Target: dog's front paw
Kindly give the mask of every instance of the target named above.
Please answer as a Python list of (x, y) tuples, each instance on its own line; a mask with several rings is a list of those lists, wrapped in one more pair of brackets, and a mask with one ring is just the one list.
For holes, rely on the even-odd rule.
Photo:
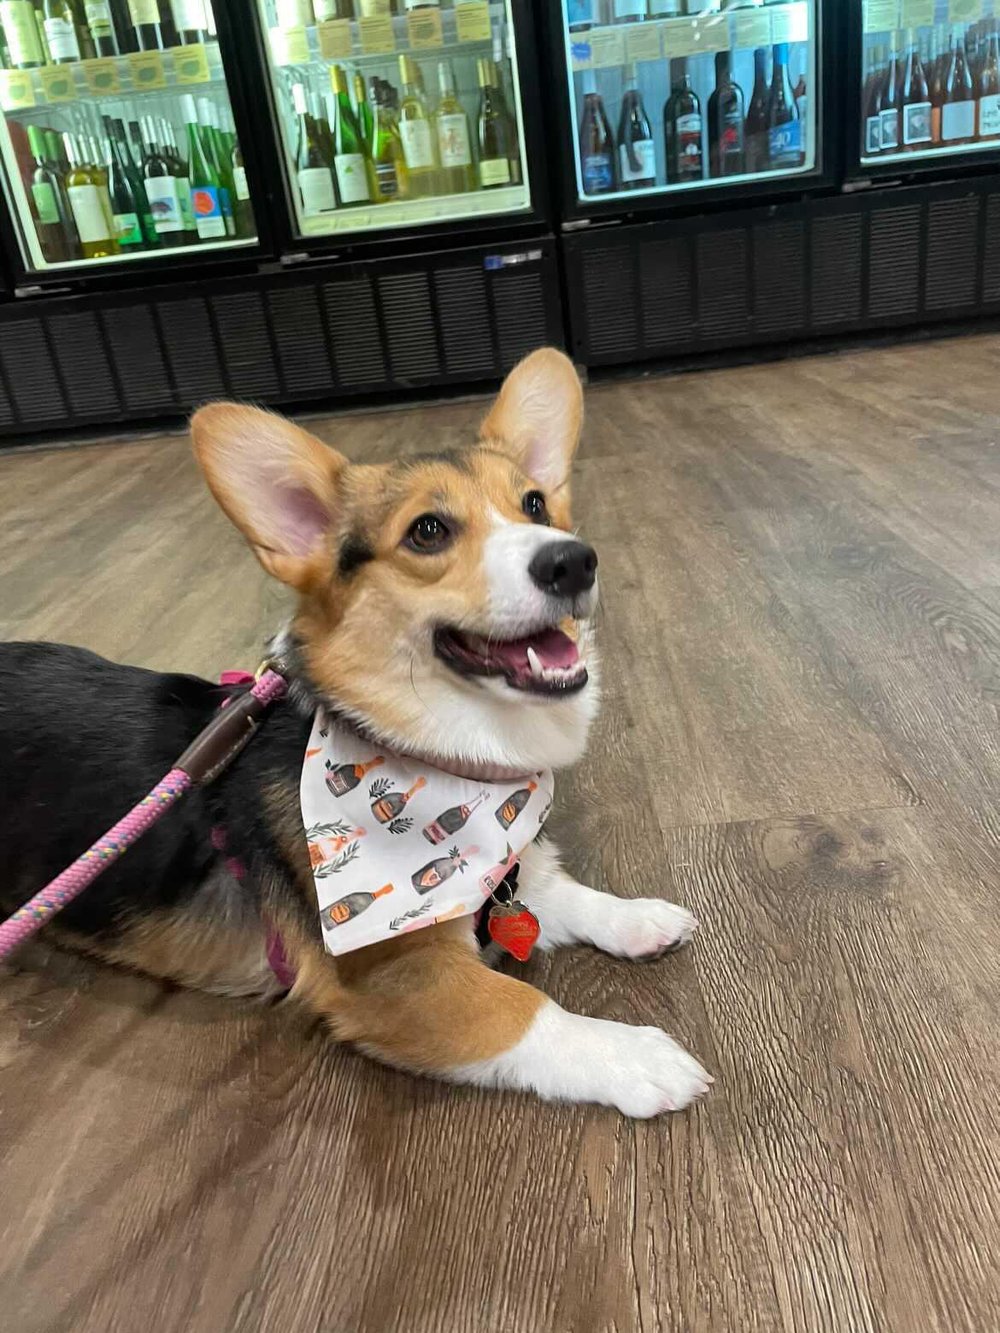
[(594, 930), (594, 944), (605, 952), (633, 959), (654, 959), (689, 942), (698, 926), (696, 918), (681, 906), (655, 899), (625, 899), (606, 897), (607, 913), (599, 928)]
[(627, 1115), (639, 1118), (648, 1118), (665, 1112), (681, 1110), (707, 1092), (713, 1080), (697, 1061), (663, 1031), (654, 1027), (633, 1027), (621, 1024), (613, 1024), (621, 1030), (616, 1036), (616, 1050), (613, 1060), (596, 1075), (606, 1081), (605, 1096), (594, 1099), (610, 1102)]

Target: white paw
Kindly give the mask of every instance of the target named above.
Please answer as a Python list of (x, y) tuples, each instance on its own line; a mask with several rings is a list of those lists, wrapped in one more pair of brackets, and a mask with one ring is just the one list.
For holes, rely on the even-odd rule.
[(603, 1071), (606, 1081), (606, 1096), (599, 1099), (616, 1106), (627, 1115), (639, 1118), (648, 1118), (664, 1112), (681, 1110), (707, 1092), (713, 1080), (695, 1059), (663, 1031), (654, 1027), (633, 1027), (623, 1024), (611, 1024), (618, 1029), (615, 1058)]
[(656, 899), (621, 899), (601, 895), (607, 905), (606, 917), (593, 929), (594, 944), (605, 952), (634, 959), (656, 958), (669, 950), (676, 949), (689, 942), (698, 926), (698, 922), (692, 914), (677, 905)]

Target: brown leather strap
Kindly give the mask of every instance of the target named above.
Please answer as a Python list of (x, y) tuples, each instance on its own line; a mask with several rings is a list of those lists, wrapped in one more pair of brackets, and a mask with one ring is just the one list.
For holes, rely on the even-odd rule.
[(212, 781), (242, 749), (254, 735), (260, 720), (269, 706), (248, 692), (234, 697), (222, 707), (177, 760), (175, 766), (187, 773), (195, 784), (204, 785)]

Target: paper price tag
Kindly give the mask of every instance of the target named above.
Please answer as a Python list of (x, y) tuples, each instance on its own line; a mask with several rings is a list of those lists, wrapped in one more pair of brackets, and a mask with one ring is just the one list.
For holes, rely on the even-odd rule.
[(167, 86), (164, 63), (161, 53), (157, 51), (145, 51), (128, 55), (128, 69), (133, 87), (138, 90), (161, 89)]
[(407, 25), (409, 44), (412, 49), (423, 49), (439, 47), (443, 44), (441, 11), (435, 7), (407, 13)]
[(351, 25), (349, 20), (332, 20), (318, 25), (317, 30), (320, 52), (323, 58), (331, 61), (349, 57), (352, 53)]
[(863, 27), (865, 33), (880, 33), (894, 31), (900, 27), (899, 0), (865, 0), (863, 14)]
[(362, 51), (367, 54), (390, 53), (396, 49), (392, 17), (369, 17), (360, 19), (358, 24)]
[(727, 16), (720, 14), (695, 19), (695, 39), (698, 52), (708, 54), (730, 49), (730, 37)]
[(771, 16), (767, 12), (751, 11), (735, 11), (731, 17), (732, 46), (736, 49), (751, 50), (761, 47), (768, 47), (771, 43)]
[(592, 30), (590, 34), (591, 62), (594, 68), (616, 67), (622, 65), (625, 59), (624, 32), (620, 29), (609, 28)]
[(665, 21), (663, 25), (663, 45), (664, 55), (670, 59), (697, 55), (701, 50), (696, 22), (692, 19), (682, 18)]
[(270, 30), (269, 37), (272, 59), (276, 65), (281, 66), (296, 64), (309, 64), (310, 58), (307, 29), (300, 26), (285, 29), (275, 28)]
[(467, 3), (454, 6), (457, 42), (487, 42), (492, 38), (489, 5), (483, 0), (477, 0), (477, 3)]
[(909, 27), (933, 26), (935, 16), (935, 0), (902, 0), (901, 13), (901, 26)]
[(207, 50), (201, 43), (175, 48), (172, 53), (174, 73), (177, 84), (200, 84), (208, 81), (210, 77)]
[(46, 66), (39, 69), (39, 74), (43, 98), (50, 103), (65, 102), (75, 100), (77, 95), (74, 80), (71, 72), (65, 66)]
[[(803, 42), (809, 40), (809, 24), (810, 12), (808, 3), (796, 3), (781, 7), (777, 7), (771, 11), (772, 43), (786, 43)], [(930, 0), (932, 7), (934, 0)]]
[(949, 20), (954, 24), (970, 23), (982, 19), (983, 15), (983, 5), (982, 0), (949, 0)]
[(106, 57), (88, 60), (81, 63), (85, 81), (88, 91), (95, 95), (117, 94), (120, 90), (120, 81), (118, 64), (114, 58)]
[(0, 69), (0, 106), (5, 110), (14, 110), (35, 106), (35, 94), (30, 72)]
[(654, 24), (630, 25), (625, 35), (625, 42), (627, 58), (630, 62), (653, 61), (659, 60), (662, 55), (660, 28)]

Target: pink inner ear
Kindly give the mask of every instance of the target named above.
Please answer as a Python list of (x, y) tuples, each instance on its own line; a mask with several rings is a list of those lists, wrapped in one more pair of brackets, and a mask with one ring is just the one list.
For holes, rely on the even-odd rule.
[(290, 488), (273, 484), (268, 498), (272, 513), (274, 526), (279, 536), (280, 549), (285, 553), (297, 556), (307, 555), (318, 546), (329, 525), (329, 516), (318, 498), (305, 488)]

